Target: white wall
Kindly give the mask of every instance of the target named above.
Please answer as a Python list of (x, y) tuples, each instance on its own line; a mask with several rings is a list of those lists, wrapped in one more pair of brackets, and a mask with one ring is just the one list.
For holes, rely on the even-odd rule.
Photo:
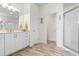
[(41, 14), (40, 12), (41, 15), (39, 16), (44, 16), (49, 14), (58, 12), (62, 11), (63, 7), (63, 4), (61, 3), (49, 3), (45, 5), (41, 7), (40, 6), (40, 10)]
[[(42, 43), (47, 43), (47, 22), (48, 16), (42, 17), (43, 19), (43, 23), (41, 24), (40, 22), (40, 30), (39, 37), (40, 35), (39, 42)], [(40, 18), (41, 18), (41, 17), (40, 16)]]
[(57, 23), (56, 18), (56, 14), (55, 13), (50, 15), (49, 16), (47, 22), (47, 40), (53, 41), (56, 42), (56, 27)]
[(59, 12), (58, 14), (57, 12), (57, 46), (62, 47), (63, 47), (63, 12)]
[(39, 18), (39, 7), (37, 5), (33, 4), (31, 4), (30, 15), (30, 46), (31, 46), (39, 42), (39, 21), (40, 23)]
[[(47, 38), (47, 18), (49, 14), (51, 14), (56, 13), (57, 15), (56, 14), (57, 18), (57, 32), (56, 30), (57, 35), (57, 39), (56, 39), (57, 41), (57, 45), (60, 46), (64, 45), (63, 44), (63, 21), (62, 17), (60, 21), (59, 19), (59, 15), (60, 16), (64, 15), (62, 14), (63, 10), (63, 4), (61, 3), (52, 3), (48, 4), (42, 7), (40, 7), (40, 18), (41, 16), (44, 20), (44, 23), (42, 24), (40, 24), (40, 42), (45, 42), (46, 44)], [(58, 45), (58, 44), (59, 44), (60, 45)]]

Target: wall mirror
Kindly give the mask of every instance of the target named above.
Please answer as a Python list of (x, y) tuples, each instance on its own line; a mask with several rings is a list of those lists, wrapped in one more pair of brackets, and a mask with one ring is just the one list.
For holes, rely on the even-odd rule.
[(19, 19), (19, 11), (15, 8), (13, 6), (6, 4), (0, 4), (0, 30), (4, 29), (11, 30), (18, 29)]

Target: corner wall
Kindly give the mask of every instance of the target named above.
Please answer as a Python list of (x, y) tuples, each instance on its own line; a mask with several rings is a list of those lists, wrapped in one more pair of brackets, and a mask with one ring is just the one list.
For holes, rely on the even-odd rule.
[(30, 12), (30, 46), (34, 46), (33, 45), (39, 42), (39, 21), (40, 23), (39, 18), (39, 7), (33, 3), (31, 3)]

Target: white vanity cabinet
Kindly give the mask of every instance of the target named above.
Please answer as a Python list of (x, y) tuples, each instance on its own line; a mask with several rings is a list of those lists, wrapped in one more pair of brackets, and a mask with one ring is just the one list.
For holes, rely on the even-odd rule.
[(0, 36), (0, 56), (4, 56), (4, 34), (1, 33)]
[(23, 36), (21, 32), (18, 32), (17, 34), (16, 45), (16, 51), (22, 49), (23, 47), (23, 40), (22, 36)]
[(13, 37), (15, 37), (13, 33), (6, 33), (5, 36), (5, 55), (8, 55), (14, 52), (15, 52), (15, 46), (16, 42), (14, 41), (17, 40)]
[(26, 47), (29, 45), (29, 36), (28, 32), (16, 32), (14, 33), (8, 33), (2, 34), (1, 32), (0, 37), (0, 56), (7, 55), (9, 55), (13, 53)]
[(24, 32), (19, 32), (17, 33), (16, 46), (16, 50), (19, 50), (24, 48), (28, 46), (29, 44), (29, 42), (28, 33)]
[(23, 40), (22, 38), (23, 41), (23, 48), (27, 47), (29, 44), (29, 33), (27, 32), (23, 32), (22, 35)]

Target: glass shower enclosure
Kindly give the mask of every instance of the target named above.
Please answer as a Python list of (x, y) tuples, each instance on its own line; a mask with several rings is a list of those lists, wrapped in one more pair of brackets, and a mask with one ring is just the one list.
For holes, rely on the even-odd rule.
[(76, 7), (64, 13), (64, 25), (63, 23), (64, 27), (64, 40), (63, 43), (64, 41), (63, 45), (67, 48), (70, 49), (75, 52), (78, 53), (79, 53), (79, 7)]

